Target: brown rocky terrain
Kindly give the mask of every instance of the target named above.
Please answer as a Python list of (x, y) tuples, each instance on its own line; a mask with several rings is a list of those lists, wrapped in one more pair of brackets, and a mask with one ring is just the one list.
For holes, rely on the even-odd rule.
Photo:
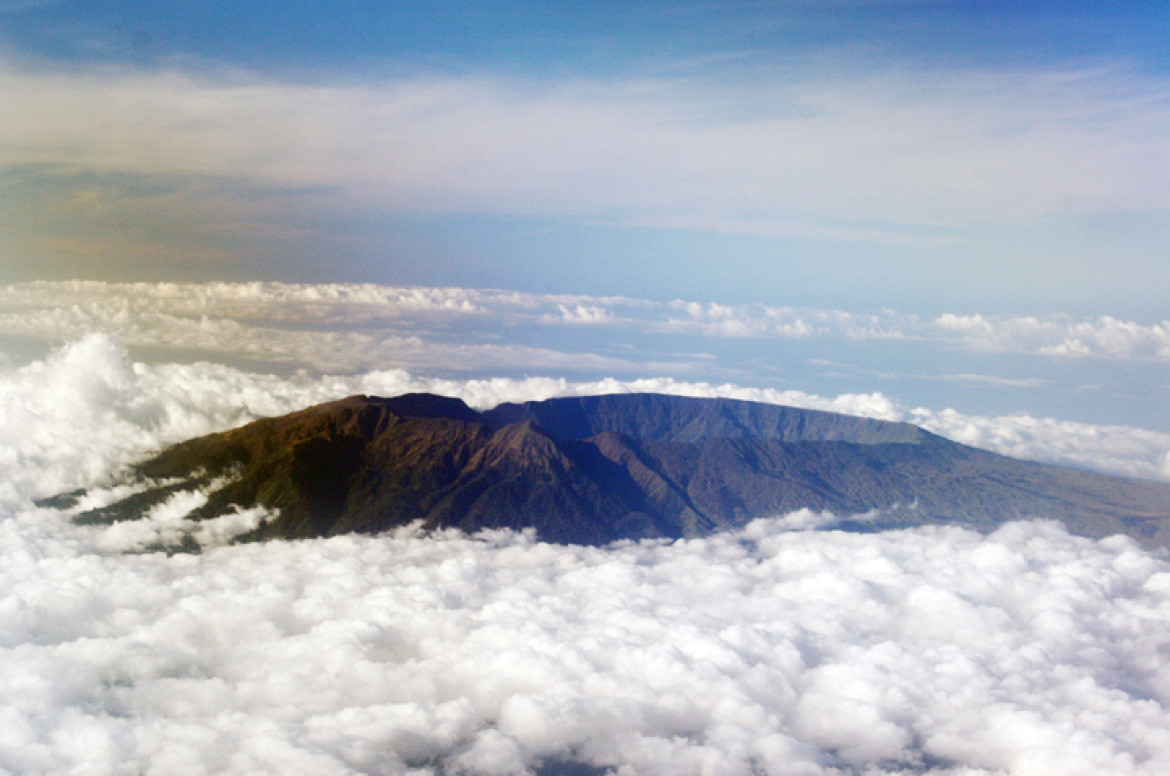
[(850, 516), (842, 525), (864, 531), (930, 523), (956, 523), (986, 531), (1011, 519), (1040, 517), (1060, 520), (1074, 533), (1095, 537), (1124, 532), (1149, 546), (1170, 544), (1170, 485), (1115, 477), (1012, 459), (949, 441), (911, 425), (749, 402), (639, 394), (573, 398), (504, 405), (479, 414), (457, 399), (415, 393), (390, 399), (356, 396), (181, 443), (136, 466), (131, 476), (159, 483), (120, 502), (77, 516), (80, 523), (102, 523), (135, 518), (173, 493), (227, 480), (190, 518), (201, 519), (260, 504), (280, 511), (278, 516), (241, 539), (304, 538), (350, 532), (375, 532), (420, 520), (432, 528), (534, 528), (543, 540), (594, 545), (620, 539), (702, 535), (804, 507)]

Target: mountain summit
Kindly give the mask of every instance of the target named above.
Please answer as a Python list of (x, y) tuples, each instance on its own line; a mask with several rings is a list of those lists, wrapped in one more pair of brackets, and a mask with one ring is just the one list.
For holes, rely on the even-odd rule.
[(1021, 461), (951, 442), (912, 425), (752, 402), (645, 394), (607, 395), (502, 405), (480, 414), (457, 399), (423, 393), (392, 398), (356, 396), (181, 443), (134, 467), (133, 476), (152, 485), (121, 501), (76, 517), (81, 523), (105, 523), (139, 517), (151, 506), (182, 490), (216, 488), (190, 519), (212, 518), (238, 507), (266, 506), (279, 514), (241, 539), (304, 538), (351, 532), (375, 532), (420, 520), (430, 528), (534, 528), (540, 538), (554, 542), (599, 544), (621, 539), (698, 536), (803, 508), (856, 516), (844, 524), (865, 530), (934, 523), (955, 523), (986, 531), (1013, 518), (1058, 518), (1074, 533), (1095, 537), (1124, 532), (1147, 545), (1170, 545), (1170, 486)]

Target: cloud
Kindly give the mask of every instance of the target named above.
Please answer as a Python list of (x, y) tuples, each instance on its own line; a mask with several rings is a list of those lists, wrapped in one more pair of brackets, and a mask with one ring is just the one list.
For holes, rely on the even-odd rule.
[(678, 80), (526, 83), (499, 77), (424, 75), (364, 82), (300, 83), (240, 72), (201, 73), (166, 70), (37, 71), (0, 62), (0, 87), (18, 109), (5, 113), (0, 164), (74, 169), (129, 176), (180, 176), (268, 187), (342, 192), (346, 198), (392, 209), (565, 215), (756, 234), (789, 234), (797, 223), (824, 236), (903, 241), (922, 230), (927, 239), (988, 223), (1021, 223), (1067, 213), (1155, 212), (1166, 208), (1166, 139), (1170, 117), (1159, 78), (1120, 69), (1005, 72), (792, 72), (787, 82), (706, 85)]
[[(921, 322), (918, 316), (885, 309), (878, 314), (860, 314), (831, 309), (781, 307), (758, 304), (748, 304), (731, 306), (714, 303), (702, 304), (692, 301), (676, 300), (667, 305), (672, 314), (658, 329), (710, 336), (720, 336), (801, 339), (813, 337), (843, 339), (852, 341), (869, 340), (900, 340), (921, 338)], [(672, 313), (684, 312), (685, 319)]]
[(549, 315), (543, 316), (541, 320), (547, 322), (553, 322), (569, 324), (587, 324), (608, 323), (614, 320), (611, 311), (599, 306), (578, 304), (571, 307), (564, 304), (558, 304), (559, 316)]
[(1028, 388), (1042, 387), (1046, 381), (1036, 378), (1006, 378), (990, 375), (963, 373), (957, 374), (940, 375), (937, 379), (957, 382)]
[(858, 341), (873, 340), (930, 342), (982, 353), (1021, 353), (1060, 358), (1104, 358), (1122, 360), (1170, 361), (1170, 320), (1146, 324), (1109, 316), (1080, 318), (1065, 314), (1051, 314), (1047, 316), (962, 314), (946, 313), (926, 321), (918, 315), (885, 309), (879, 313), (861, 314), (829, 309), (778, 307), (756, 304), (734, 306), (678, 300), (667, 306), (671, 311), (685, 316), (671, 315), (658, 329), (710, 336), (777, 338), (783, 339), (813, 337)]
[[(507, 315), (511, 306), (527, 318), (537, 317), (524, 311), (536, 305), (559, 307), (561, 296), (530, 300), (509, 298), (510, 294), (466, 290), (352, 286), (293, 286), (282, 284), (103, 284), (90, 281), (9, 286), (0, 303), (0, 323), (10, 335), (68, 341), (96, 331), (108, 332), (129, 345), (333, 371), (352, 371), (386, 367), (463, 372), (541, 367), (562, 370), (593, 369), (611, 371), (627, 369), (632, 365), (622, 358), (586, 352), (573, 353), (515, 343), (469, 342), (464, 329), (452, 334), (449, 328), (464, 319), (482, 321), (488, 304)], [(574, 315), (598, 315), (599, 308), (578, 306)]]
[[(571, 394), (641, 391), (729, 397), (913, 422), (955, 440), (1014, 456), (1145, 478), (1168, 478), (1163, 458), (1170, 449), (1170, 434), (1127, 426), (1074, 423), (1017, 411), (1003, 416), (971, 414), (947, 407), (911, 407), (879, 391), (858, 391), (827, 397), (806, 391), (748, 387), (735, 380), (745, 375), (717, 344), (724, 337), (894, 342), (930, 353), (949, 347), (1039, 354), (1045, 342), (1059, 342), (1069, 331), (1098, 332), (1096, 357), (1153, 361), (1165, 325), (1141, 326), (1108, 318), (1090, 321), (1067, 317), (944, 315), (932, 320), (888, 310), (864, 315), (835, 310), (561, 295), (453, 288), (418, 288), (366, 285), (107, 283), (71, 281), (0, 286), (0, 326), (8, 335), (53, 342), (64, 348), (48, 360), (12, 369), (21, 376), (0, 391), (17, 391), (0, 411), (30, 424), (22, 454), (41, 461), (75, 422), (97, 427), (115, 413), (128, 423), (142, 416), (166, 425), (173, 417), (202, 420), (174, 426), (191, 436), (262, 414), (276, 414), (352, 393), (392, 394), (419, 389), (461, 396), (477, 407)], [(222, 362), (314, 370), (285, 379), (209, 364), (134, 364), (115, 342), (142, 349), (158, 358), (206, 358)], [(1052, 389), (1053, 383), (1034, 376), (940, 372), (920, 379), (1023, 390)], [(126, 431), (139, 455), (162, 439), (178, 441), (176, 434), (155, 435), (136, 425)], [(94, 407), (95, 416), (62, 421), (57, 435), (53, 419), (65, 406)], [(691, 348), (696, 336), (717, 338), (710, 353), (677, 353), (679, 334)], [(589, 334), (573, 340), (576, 352), (563, 347), (566, 326)], [(236, 412), (225, 410), (222, 395), (244, 397)], [(77, 466), (104, 470), (109, 462), (78, 460)], [(120, 410), (99, 403), (108, 396), (123, 396)]]
[(968, 415), (949, 408), (941, 411), (916, 408), (907, 413), (907, 419), (929, 430), (956, 441), (1015, 457), (1087, 468), (1119, 475), (1152, 479), (1167, 479), (1165, 461), (1170, 452), (1170, 434), (1122, 426), (1085, 424), (1049, 418), (1037, 418), (1023, 413), (996, 417)]
[[(925, 349), (962, 349), (983, 354), (1027, 354), (1048, 359), (1088, 357), (1127, 361), (1170, 362), (1170, 322), (1143, 324), (1111, 317), (943, 315), (931, 319), (887, 309), (872, 313), (750, 304), (730, 305), (683, 300), (664, 302), (629, 297), (526, 293), (492, 289), (406, 287), (365, 284), (49, 282), (0, 285), (0, 326), (8, 335), (65, 342), (95, 331), (107, 332), (130, 346), (343, 372), (392, 367), (431, 372), (465, 372), (488, 369), (641, 372), (666, 369), (679, 376), (721, 367), (678, 350), (680, 336), (713, 340), (754, 338), (792, 341), (900, 343)], [(1035, 377), (958, 374), (938, 377), (1025, 388), (1043, 385)], [(590, 326), (593, 352), (563, 352), (563, 326)], [(637, 358), (627, 346), (630, 337), (659, 338), (667, 355), (663, 359)]]
[(1170, 320), (1152, 324), (1143, 324), (1107, 316), (1090, 319), (1078, 319), (1067, 315), (1031, 316), (993, 316), (944, 314), (932, 321), (935, 328), (971, 349), (995, 352), (1027, 352), (1056, 357), (1100, 357), (1118, 359), (1170, 360)]
[[(0, 765), (14, 772), (57, 772), (78, 766), (223, 774), (281, 770), (310, 773), (529, 774), (549, 762), (578, 763), (617, 773), (895, 774), (1032, 772), (1147, 774), (1164, 772), (1170, 752), (1156, 732), (1165, 728), (1170, 677), (1159, 653), (1168, 646), (1162, 616), (1170, 591), (1167, 565), (1122, 539), (1096, 543), (1070, 537), (1053, 524), (1011, 525), (987, 538), (953, 528), (866, 535), (792, 531), (775, 521), (758, 521), (741, 532), (688, 542), (627, 544), (602, 549), (543, 545), (516, 534), (354, 537), (213, 549), (200, 556), (109, 556), (86, 551), (30, 556), (38, 547), (8, 527), (3, 533), (0, 608), (6, 669), (0, 681), (5, 720)], [(39, 531), (69, 531), (42, 511)]]
[[(273, 518), (274, 514), (263, 507), (244, 509), (237, 508), (211, 518), (197, 521), (186, 519), (190, 512), (206, 504), (211, 493), (223, 486), (226, 482), (218, 481), (207, 484), (205, 491), (181, 491), (173, 494), (163, 502), (152, 507), (136, 519), (119, 522), (88, 531), (94, 534), (93, 545), (98, 551), (119, 553), (126, 552), (190, 550), (194, 548), (204, 549), (229, 544), (233, 539), (258, 527)], [(90, 506), (89, 501), (106, 499), (106, 493), (99, 489), (95, 492), (88, 492), (82, 505), (69, 510), (69, 514), (78, 514)]]

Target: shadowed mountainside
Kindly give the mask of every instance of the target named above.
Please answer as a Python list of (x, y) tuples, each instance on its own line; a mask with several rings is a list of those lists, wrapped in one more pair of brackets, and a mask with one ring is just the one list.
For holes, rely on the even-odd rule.
[(932, 523), (957, 523), (986, 531), (1010, 519), (1040, 517), (1060, 519), (1074, 533), (1097, 537), (1123, 532), (1150, 546), (1170, 544), (1170, 485), (1119, 478), (1017, 460), (951, 442), (911, 425), (744, 401), (633, 394), (558, 399), (501, 406), (479, 414), (459, 400), (426, 394), (413, 394), (392, 398), (352, 397), (178, 444), (134, 468), (133, 477), (160, 483), (114, 504), (78, 515), (78, 523), (104, 523), (136, 518), (174, 493), (224, 482), (189, 518), (201, 519), (259, 505), (279, 510), (278, 516), (241, 538), (247, 540), (314, 537), (349, 532), (374, 532), (420, 520), (429, 528), (534, 528), (543, 540), (594, 545), (620, 539), (701, 535), (805, 507), (851, 516), (879, 510), (845, 525), (867, 530)]

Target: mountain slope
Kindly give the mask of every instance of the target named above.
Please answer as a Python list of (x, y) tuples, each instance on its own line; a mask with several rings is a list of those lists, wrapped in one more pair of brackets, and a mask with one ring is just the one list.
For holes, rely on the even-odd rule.
[(615, 432), (643, 442), (695, 442), (707, 439), (737, 439), (758, 438), (785, 441), (832, 440), (871, 444), (882, 442), (916, 443), (931, 435), (913, 425), (812, 410), (722, 398), (709, 399), (651, 394), (612, 394), (595, 396), (561, 398), (517, 404), (507, 403), (483, 413), (483, 421), (494, 428), (525, 420), (532, 420), (558, 438), (584, 439), (603, 432)]
[(1016, 517), (1049, 517), (1061, 520), (1074, 532), (1094, 537), (1123, 532), (1150, 546), (1170, 544), (1170, 486), (1023, 462), (951, 442), (911, 425), (748, 402), (638, 394), (574, 398), (504, 405), (479, 414), (457, 399), (417, 394), (391, 398), (352, 397), (182, 443), (135, 467), (133, 476), (156, 484), (118, 503), (77, 516), (80, 523), (102, 523), (135, 518), (176, 491), (220, 485), (190, 518), (209, 519), (236, 507), (267, 506), (280, 514), (243, 538), (301, 538), (349, 532), (374, 532), (420, 520), (429, 528), (534, 528), (543, 540), (597, 545), (618, 539), (701, 535), (805, 507), (849, 516), (878, 511), (851, 524), (869, 530), (895, 526), (956, 522), (985, 530)]

